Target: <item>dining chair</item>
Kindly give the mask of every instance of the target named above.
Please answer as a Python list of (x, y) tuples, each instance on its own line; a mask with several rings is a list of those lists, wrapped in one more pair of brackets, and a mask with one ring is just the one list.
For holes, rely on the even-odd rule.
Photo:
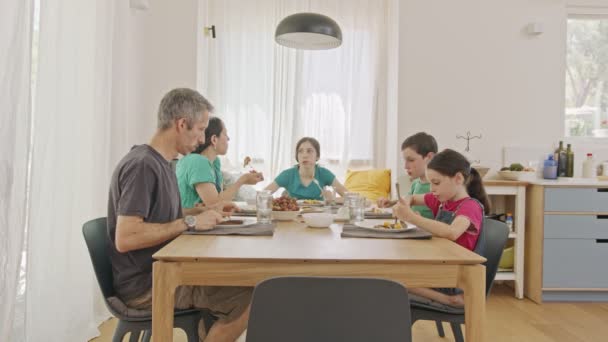
[(381, 279), (359, 278), (293, 277), (279, 277), (266, 280), (258, 284), (254, 290), (246, 340), (248, 342), (267, 342), (290, 341), (294, 342), (313, 341), (343, 341), (356, 342), (371, 341), (402, 342), (411, 341), (411, 329), (408, 290), (402, 285), (393, 281)]
[[(489, 295), (495, 278), (501, 256), (505, 245), (508, 239), (509, 229), (507, 225), (503, 222), (491, 219), (485, 218), (483, 224), (481, 232), (476, 247), (474, 251), (487, 259), (484, 264), (486, 268), (486, 297)], [(452, 329), (454, 336), (456, 342), (464, 342), (464, 337), (461, 328), (461, 324), (465, 324), (465, 308), (458, 308), (431, 301), (431, 300), (424, 301), (411, 301), (411, 316), (412, 324), (419, 320), (430, 320), (435, 321), (438, 332), (441, 337), (445, 337), (442, 322), (448, 322)]]
[[(142, 341), (146, 342), (150, 341), (151, 334), (152, 316), (151, 311), (128, 308), (116, 295), (113, 285), (112, 265), (108, 253), (110, 247), (107, 241), (107, 219), (103, 217), (86, 222), (83, 226), (83, 233), (97, 280), (103, 296), (105, 304), (111, 314), (119, 320), (113, 336), (112, 342), (120, 342), (126, 334), (130, 333), (130, 342), (139, 341), (140, 336), (143, 332)], [(188, 309), (186, 310), (175, 310), (174, 317), (174, 326), (183, 329), (186, 333), (188, 342), (198, 342), (198, 326), (201, 316), (204, 320), (206, 329), (212, 326), (214, 319), (208, 310)]]

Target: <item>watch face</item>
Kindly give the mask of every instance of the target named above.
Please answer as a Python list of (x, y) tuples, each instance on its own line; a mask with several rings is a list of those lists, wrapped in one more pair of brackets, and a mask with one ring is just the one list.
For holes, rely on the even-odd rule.
[(184, 220), (186, 224), (189, 228), (194, 228), (196, 224), (196, 218), (193, 216), (189, 215), (185, 217)]

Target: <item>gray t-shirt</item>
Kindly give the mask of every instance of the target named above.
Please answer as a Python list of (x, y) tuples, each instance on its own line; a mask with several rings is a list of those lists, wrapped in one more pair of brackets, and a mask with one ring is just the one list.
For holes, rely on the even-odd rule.
[(132, 300), (142, 295), (152, 287), (152, 272), (153, 254), (169, 242), (169, 240), (157, 246), (121, 253), (117, 251), (115, 244), (115, 236), (117, 216), (137, 216), (142, 217), (146, 223), (167, 223), (182, 217), (182, 210), (180, 196), (175, 173), (171, 169), (170, 162), (164, 159), (158, 152), (148, 145), (139, 145), (133, 147), (129, 153), (120, 161), (113, 174), (110, 185), (108, 207), (108, 225), (107, 229), (114, 280), (114, 287), (119, 297), (124, 301)]

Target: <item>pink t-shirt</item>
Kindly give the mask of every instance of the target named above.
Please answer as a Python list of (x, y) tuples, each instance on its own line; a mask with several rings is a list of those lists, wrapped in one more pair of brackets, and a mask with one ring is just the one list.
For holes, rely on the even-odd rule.
[(477, 242), (483, 219), (483, 212), (482, 208), (477, 201), (469, 197), (461, 199), (457, 201), (448, 201), (441, 203), (433, 193), (426, 193), (424, 199), (426, 206), (430, 208), (435, 218), (439, 210), (440, 205), (443, 204), (442, 210), (446, 211), (455, 212), (455, 217), (460, 216), (466, 217), (471, 223), (469, 227), (456, 241), (456, 243), (470, 250), (474, 250)]

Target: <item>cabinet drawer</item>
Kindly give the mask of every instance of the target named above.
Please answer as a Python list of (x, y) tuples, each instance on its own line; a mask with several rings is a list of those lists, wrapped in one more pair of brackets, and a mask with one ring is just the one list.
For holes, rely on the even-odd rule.
[(543, 288), (608, 288), (608, 272), (605, 272), (605, 263), (608, 258), (608, 240), (600, 241), (593, 239), (545, 239), (544, 244), (543, 267)]
[(545, 188), (545, 202), (544, 207), (545, 211), (588, 212), (608, 212), (608, 188)]
[(551, 238), (560, 239), (608, 239), (608, 215), (544, 215), (544, 237), (547, 239)]

